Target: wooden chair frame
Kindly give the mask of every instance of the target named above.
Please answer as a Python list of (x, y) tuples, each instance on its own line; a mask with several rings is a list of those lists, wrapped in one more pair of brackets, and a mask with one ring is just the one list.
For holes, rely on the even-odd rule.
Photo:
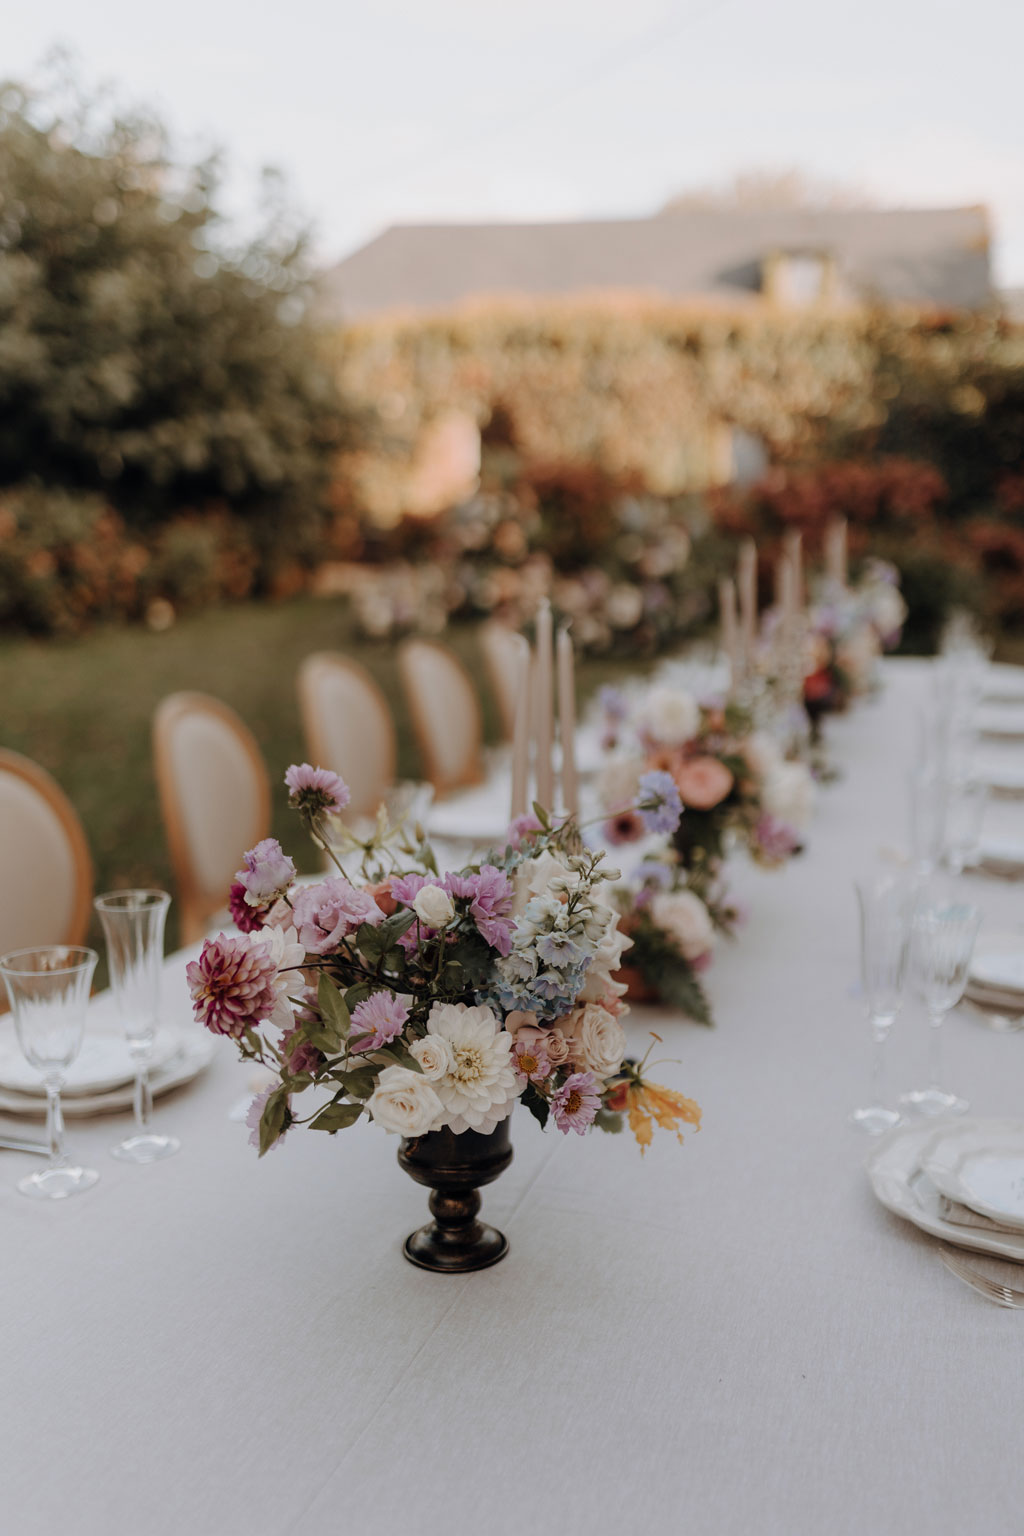
[[(197, 691), (180, 691), (165, 697), (154, 712), (152, 728), (155, 775), (179, 903), (182, 943), (191, 944), (203, 937), (209, 919), (227, 903), (227, 889), (216, 902), (198, 886), (190, 857), (181, 802), (173, 769), (170, 743), (175, 724), (184, 716), (201, 713), (214, 717), (232, 731), (252, 765), (258, 786), (258, 808), (263, 837), (268, 834), (271, 821), (271, 805), (269, 776), (259, 747), (251, 731), (233, 709), (216, 698)], [(239, 863), (244, 850), (238, 849)]]
[[(36, 762), (14, 751), (0, 748), (0, 771), (20, 780), (34, 790), (56, 816), (67, 838), (73, 856), (75, 887), (71, 918), (67, 930), (55, 942), (71, 945), (81, 945), (86, 937), (91, 917), (94, 873), (89, 847), (81, 821), (70, 800), (53, 777)], [(7, 1007), (5, 998), (0, 1006), (0, 1011)]]
[[(479, 700), (473, 680), (461, 661), (450, 649), (434, 641), (419, 638), (403, 642), (398, 653), (399, 671), (409, 710), (412, 726), (427, 778), (433, 784), (438, 797), (482, 782), (485, 776), (482, 753), (483, 741), (483, 719)], [(477, 748), (475, 765), (465, 774), (450, 779), (445, 775), (433, 747), (433, 735), (428, 717), (428, 704), (416, 686), (409, 669), (409, 656), (415, 648), (431, 650), (443, 656), (465, 679), (472, 697)]]
[[(320, 651), (308, 655), (301, 664), (297, 676), (297, 687), (303, 731), (311, 762), (338, 771), (338, 765), (332, 763), (324, 734), (315, 690), (311, 680), (314, 667), (331, 666), (352, 676), (373, 695), (390, 727), (387, 767), (381, 793), (394, 784), (397, 770), (397, 737), (392, 710), (384, 691), (365, 667), (337, 651)], [(357, 807), (355, 814), (361, 814)]]

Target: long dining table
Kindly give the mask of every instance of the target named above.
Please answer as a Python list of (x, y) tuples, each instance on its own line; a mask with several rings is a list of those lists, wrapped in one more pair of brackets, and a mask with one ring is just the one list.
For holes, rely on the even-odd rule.
[[(397, 1167), (396, 1139), (365, 1123), (333, 1137), (300, 1129), (260, 1161), (231, 1113), (252, 1074), (225, 1041), (201, 1079), (156, 1104), (155, 1123), (181, 1137), (180, 1155), (145, 1168), (109, 1157), (124, 1117), (69, 1120), (71, 1148), (103, 1175), (88, 1195), (50, 1207), (23, 1199), (13, 1187), (32, 1160), (11, 1152), (0, 1161), (0, 1532), (14, 1536), (278, 1536), (309, 1531), (376, 1536), (576, 1536), (659, 1531), (697, 1536), (860, 1536), (871, 1533), (1019, 1533), (1024, 1517), (1020, 1422), (1024, 1320), (968, 1291), (940, 1262), (934, 1241), (880, 1206), (864, 1173), (869, 1142), (845, 1121), (867, 1090), (869, 1036), (858, 997), (854, 875), (906, 842), (907, 780), (927, 677), (924, 662), (887, 662), (881, 695), (827, 726), (839, 780), (821, 791), (805, 854), (775, 874), (735, 859), (730, 884), (750, 910), (738, 940), (722, 942), (708, 979), (717, 1025), (707, 1030), (663, 1009), (635, 1009), (628, 1022), (634, 1047), (658, 1033), (659, 1078), (700, 1101), (705, 1123), (681, 1145), (662, 1132), (644, 1157), (630, 1135), (562, 1136), (515, 1112), (513, 1166), (484, 1192), (484, 1214), (510, 1237), (510, 1254), (494, 1268), (461, 1278), (423, 1273), (402, 1260), (401, 1239), (426, 1219), (426, 1193)], [(958, 1010), (945, 1024), (947, 1077), (979, 1114), (1022, 1115), (1024, 1038)], [(926, 1068), (926, 1020), (910, 1001), (889, 1041), (890, 1094), (918, 1084)], [(985, 927), (1021, 928), (1019, 887), (966, 874), (962, 886), (985, 910)], [(166, 960), (164, 1014), (185, 1029), (191, 1026), (182, 953)]]

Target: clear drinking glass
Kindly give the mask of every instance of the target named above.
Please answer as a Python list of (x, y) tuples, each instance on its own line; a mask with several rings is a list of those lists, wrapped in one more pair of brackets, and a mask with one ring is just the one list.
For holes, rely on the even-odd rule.
[(909, 783), (909, 810), (911, 847), (914, 865), (920, 875), (926, 876), (935, 872), (941, 864), (945, 849), (945, 827), (947, 788), (946, 780), (936, 771), (912, 774)]
[(855, 883), (860, 921), (860, 955), (862, 988), (873, 1041), (869, 1105), (852, 1111), (849, 1118), (852, 1125), (870, 1134), (879, 1135), (899, 1122), (897, 1110), (885, 1108), (882, 1103), (883, 1051), (891, 1027), (901, 1008), (915, 894), (915, 887), (905, 876), (887, 873)]
[(942, 1089), (941, 1027), (946, 1015), (962, 998), (981, 917), (981, 910), (971, 905), (956, 902), (924, 906), (915, 915), (913, 921), (913, 962), (918, 986), (928, 1014), (930, 1042), (930, 1086), (901, 1096), (900, 1104), (914, 1113), (925, 1116), (965, 1113), (968, 1101)]
[(159, 1020), (159, 1001), (166, 915), (172, 898), (159, 890), (123, 890), (102, 895), (94, 900), (105, 933), (111, 982), (135, 1068), (134, 1116), (136, 1125), (132, 1134), (111, 1149), (113, 1157), (136, 1163), (149, 1163), (172, 1155), (180, 1149), (179, 1139), (151, 1131), (150, 1123), (152, 1104), (149, 1082), (149, 1062)]
[(47, 1100), (47, 1129), (50, 1151), (48, 1167), (19, 1181), (18, 1190), (33, 1198), (62, 1199), (90, 1188), (99, 1178), (98, 1172), (72, 1163), (66, 1151), (60, 1097), (66, 1071), (81, 1049), (92, 978), (98, 958), (93, 950), (79, 947), (47, 946), (14, 951), (0, 958), (0, 966), (9, 999), (20, 1049), (32, 1067), (39, 1071), (45, 1085)]
[(988, 794), (987, 784), (969, 780), (958, 780), (947, 785), (944, 832), (946, 866), (952, 874), (959, 876), (977, 848)]

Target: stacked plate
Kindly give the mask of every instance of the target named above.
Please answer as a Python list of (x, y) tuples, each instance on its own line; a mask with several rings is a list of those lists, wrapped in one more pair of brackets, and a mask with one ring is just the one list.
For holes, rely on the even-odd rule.
[(1024, 737), (1024, 711), (1019, 702), (1013, 705), (1009, 704), (983, 708), (979, 713), (977, 721), (977, 729), (981, 735), (992, 739), (1009, 740), (1019, 740)]
[[(78, 1057), (69, 1069), (60, 1100), (65, 1117), (93, 1115), (132, 1108), (133, 1098), (134, 1066), (124, 1035), (96, 1031), (87, 1034)], [(155, 1042), (151, 1059), (150, 1084), (154, 1097), (189, 1082), (208, 1066), (214, 1054), (214, 1041), (198, 1034), (161, 1031)], [(45, 1091), (39, 1074), (26, 1062), (12, 1037), (0, 1040), (0, 1110), (14, 1114), (45, 1115)]]
[(987, 783), (993, 794), (1000, 798), (1015, 799), (1024, 797), (1024, 766), (1014, 762), (990, 762), (979, 768), (979, 776)]
[(1024, 1015), (1024, 936), (1017, 934), (990, 936), (978, 944), (972, 958), (964, 993), (965, 1000), (981, 1008), (1011, 1015)]
[(972, 867), (979, 871), (1011, 879), (1024, 877), (1024, 840), (1017, 838), (983, 836), (979, 841), (972, 858)]
[(868, 1158), (867, 1171), (876, 1196), (888, 1208), (928, 1233), (961, 1247), (994, 1254), (1024, 1262), (1024, 1123), (1013, 1120), (958, 1119), (935, 1126), (912, 1126), (892, 1132)]

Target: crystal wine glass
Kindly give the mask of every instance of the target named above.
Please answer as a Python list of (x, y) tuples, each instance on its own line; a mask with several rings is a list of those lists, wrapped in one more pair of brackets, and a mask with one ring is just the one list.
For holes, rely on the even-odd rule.
[(915, 915), (913, 921), (913, 956), (918, 985), (928, 1014), (931, 1046), (930, 1086), (906, 1093), (899, 1103), (916, 1114), (927, 1116), (964, 1113), (968, 1107), (967, 1101), (941, 1088), (941, 1027), (947, 1014), (962, 998), (981, 917), (980, 909), (965, 903), (946, 902), (922, 907)]
[(947, 788), (945, 820), (945, 858), (948, 869), (954, 875), (959, 876), (977, 847), (988, 794), (988, 785), (968, 779), (951, 782)]
[(860, 921), (860, 959), (862, 988), (873, 1040), (870, 1105), (852, 1110), (850, 1123), (868, 1134), (877, 1135), (899, 1123), (899, 1113), (882, 1105), (883, 1049), (893, 1023), (901, 1008), (914, 899), (914, 887), (907, 877), (893, 873), (886, 873), (855, 883)]
[(911, 846), (914, 865), (920, 876), (932, 875), (940, 866), (945, 848), (945, 826), (947, 795), (947, 783), (936, 771), (929, 770), (912, 774), (909, 781), (909, 809)]
[(112, 986), (135, 1067), (134, 1132), (111, 1149), (113, 1157), (143, 1165), (175, 1154), (181, 1146), (177, 1138), (153, 1132), (150, 1126), (152, 1103), (149, 1081), (149, 1064), (159, 1018), (159, 999), (166, 915), (172, 898), (159, 890), (122, 890), (102, 895), (94, 900), (104, 928)]
[(92, 979), (98, 957), (93, 950), (79, 947), (47, 946), (17, 950), (0, 958), (0, 966), (10, 1003), (20, 1049), (32, 1067), (41, 1073), (47, 1096), (47, 1129), (50, 1151), (48, 1167), (21, 1180), (16, 1187), (26, 1196), (44, 1199), (62, 1199), (90, 1188), (99, 1178), (98, 1172), (72, 1163), (66, 1151), (60, 1097), (66, 1070), (76, 1058), (81, 1047)]

